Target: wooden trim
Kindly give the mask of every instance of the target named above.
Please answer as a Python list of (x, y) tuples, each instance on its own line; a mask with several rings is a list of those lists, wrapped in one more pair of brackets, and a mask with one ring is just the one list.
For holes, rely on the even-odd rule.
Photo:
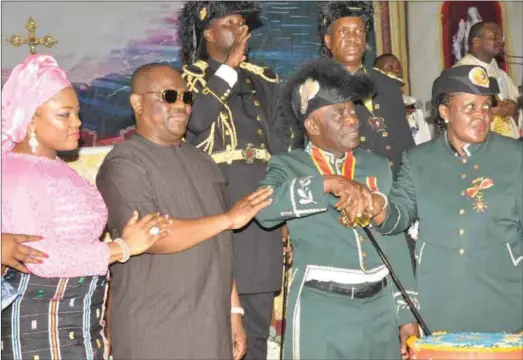
[[(502, 21), (501, 28), (502, 26), (502, 31), (505, 36), (505, 43), (504, 48), (506, 54), (513, 54), (512, 50), (511, 41), (512, 37), (507, 37), (506, 34), (508, 34), (510, 30), (510, 16), (508, 16), (505, 2), (499, 1), (498, 2), (501, 14)], [(514, 68), (515, 64), (507, 62), (507, 58), (505, 56), (505, 65), (507, 74), (513, 79), (512, 75), (517, 74)], [(516, 39), (519, 37), (515, 37)], [(519, 120), (522, 121), (522, 119)]]
[(380, 10), (381, 18), (382, 43), (382, 53), (392, 53), (391, 40), (391, 31), (390, 22), (389, 5), (389, 1), (379, 1)]
[(404, 71), (403, 77), (405, 84), (405, 93), (409, 93), (409, 76), (408, 72), (409, 66), (407, 52), (407, 38), (405, 2), (399, 1), (392, 1), (388, 3), (389, 13), (390, 32), (391, 44), (391, 52), (399, 59), (402, 66), (406, 71)]
[(383, 48), (383, 34), (381, 20), (382, 16), (381, 14), (381, 10), (380, 1), (373, 0), (374, 16), (374, 29), (376, 49), (376, 55), (378, 56), (384, 53)]

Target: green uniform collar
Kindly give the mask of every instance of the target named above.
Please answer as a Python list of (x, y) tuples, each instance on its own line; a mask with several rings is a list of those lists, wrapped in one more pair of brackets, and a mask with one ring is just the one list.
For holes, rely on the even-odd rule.
[[(464, 153), (465, 153), (464, 157), (470, 158), (471, 157), (479, 151), (489, 140), (489, 136), (487, 136), (487, 138), (484, 142), (476, 144), (468, 144), (463, 147)], [(446, 146), (452, 154), (457, 157), (461, 157), (460, 156), (458, 152), (452, 145), (448, 139), (448, 132), (445, 132), (444, 138)]]
[(338, 168), (343, 165), (347, 157), (347, 153), (346, 153), (341, 157), (337, 157), (333, 154), (329, 152), (319, 148), (318, 147), (314, 145), (309, 141), (306, 146), (305, 148), (305, 152), (307, 152), (310, 156), (312, 153), (312, 148), (318, 148), (325, 156), (328, 160), (331, 165), (335, 166), (335, 168)]

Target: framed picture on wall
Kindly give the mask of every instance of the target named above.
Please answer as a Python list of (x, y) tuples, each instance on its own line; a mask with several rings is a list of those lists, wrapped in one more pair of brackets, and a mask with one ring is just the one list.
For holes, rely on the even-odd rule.
[[(503, 9), (499, 1), (444, 1), (441, 10), (441, 22), (444, 68), (450, 67), (468, 53), (468, 39), (470, 28), (476, 23), (482, 21), (494, 21), (504, 28)], [(506, 71), (506, 63), (501, 59), (497, 59), (501, 68)]]

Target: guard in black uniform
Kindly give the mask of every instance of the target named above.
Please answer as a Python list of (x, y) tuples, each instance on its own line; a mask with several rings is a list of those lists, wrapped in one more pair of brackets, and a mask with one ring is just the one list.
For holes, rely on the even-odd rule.
[(320, 2), (318, 13), (318, 30), (322, 45), (321, 51), (322, 55), (331, 57), (339, 63), (343, 64), (350, 73), (362, 71), (367, 73), (373, 81), (375, 88), (375, 95), (371, 98), (365, 99), (364, 103), (356, 106), (356, 110), (360, 121), (360, 131), (361, 143), (360, 147), (387, 157), (394, 173), (399, 169), (402, 153), (415, 145), (408, 124), (401, 91), (402, 84), (399, 80), (388, 75), (375, 68), (365, 68), (362, 64), (366, 46), (366, 36), (373, 26), (373, 3), (369, 1), (346, 1), (344, 2)]
[[(276, 132), (277, 102), (279, 90), (279, 78), (272, 70), (246, 62), (247, 43), (252, 30), (262, 26), (259, 17), (261, 7), (255, 2), (217, 2), (187, 2), (180, 15), (181, 58), (184, 65), (183, 72), (188, 88), (196, 94), (188, 127), (187, 140), (213, 157), (227, 179), (226, 194), (230, 205), (249, 193), (257, 189), (259, 181), (264, 177), (266, 164), (272, 154), (288, 150), (289, 141), (278, 138), (282, 132)], [(244, 324), (248, 335), (248, 346), (246, 359), (267, 359), (267, 346), (275, 292), (281, 289), (282, 261), (281, 229), (264, 230), (254, 221), (234, 234), (235, 275), (242, 305), (245, 310)]]

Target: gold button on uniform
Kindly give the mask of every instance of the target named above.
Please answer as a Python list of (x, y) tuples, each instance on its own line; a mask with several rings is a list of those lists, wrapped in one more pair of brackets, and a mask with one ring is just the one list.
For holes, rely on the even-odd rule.
[(259, 101), (255, 100), (254, 103), (255, 106), (259, 107), (260, 104)]
[(262, 119), (260, 115), (257, 115), (256, 118), (257, 121), (261, 121)]
[(364, 237), (360, 235), (358, 239), (359, 239), (359, 242), (362, 242), (366, 239)]
[(461, 179), (465, 179), (466, 178), (466, 174), (462, 173), (463, 174), (460, 174)]
[(390, 161), (389, 162), (389, 166), (392, 167), (394, 166), (394, 163)]
[(462, 215), (466, 212), (465, 211), (462, 207), (462, 209), (459, 209), (459, 214)]
[(466, 250), (462, 248), (462, 249), (459, 250), (460, 255), (464, 255), (465, 251)]
[(258, 135), (263, 135), (264, 133), (265, 132), (261, 129), (258, 129), (257, 132)]
[(462, 164), (466, 164), (467, 163), (467, 159), (465, 158), (464, 158), (461, 160)]
[(246, 77), (246, 81), (245, 79), (246, 83), (250, 84), (251, 83), (251, 79), (247, 78)]
[(365, 136), (361, 136), (360, 139), (361, 142), (365, 142), (366, 141), (366, 137)]
[(362, 257), (366, 257), (367, 255), (366, 251), (365, 253), (364, 251), (362, 254)]
[(464, 235), (465, 231), (464, 229), (459, 229), (459, 235), (462, 236)]
[(391, 146), (389, 145), (388, 145), (384, 148), (388, 151), (391, 150)]
[(382, 137), (388, 137), (388, 131), (387, 133), (386, 131), (382, 133)]
[(263, 142), (260, 146), (261, 149), (265, 149), (265, 145)]
[(479, 169), (479, 165), (478, 164), (474, 164), (473, 167), (476, 171), (477, 170)]

